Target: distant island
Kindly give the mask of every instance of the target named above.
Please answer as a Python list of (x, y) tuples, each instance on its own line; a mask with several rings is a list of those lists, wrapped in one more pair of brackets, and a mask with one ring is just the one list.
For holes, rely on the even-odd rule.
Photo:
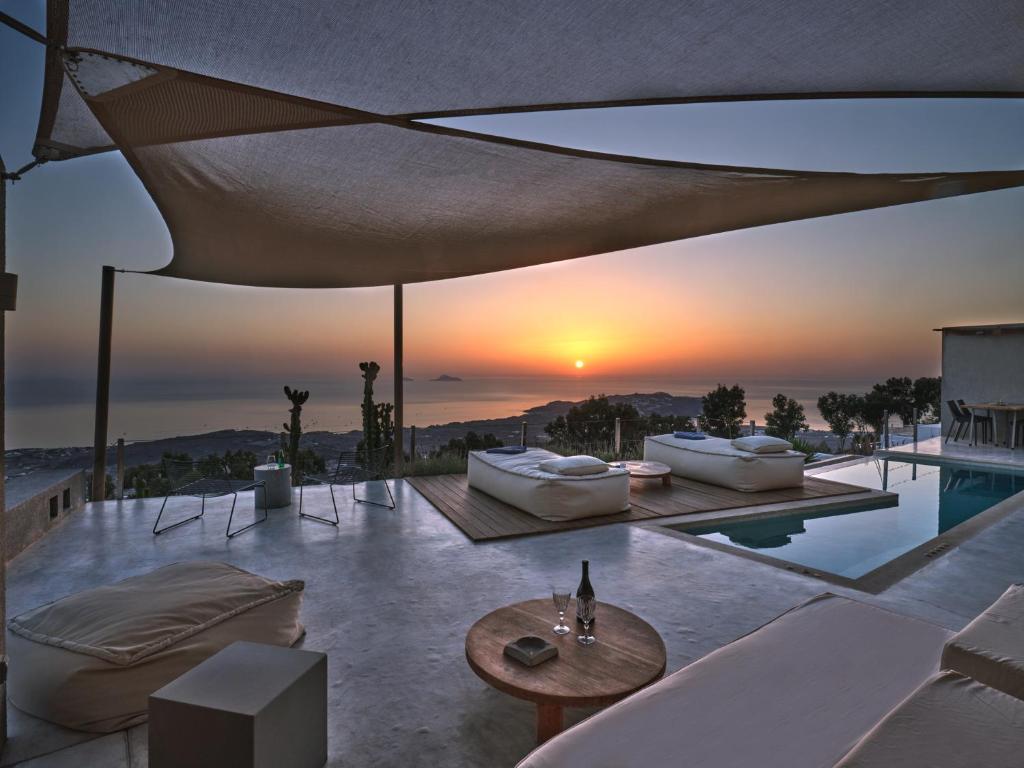
[(415, 381), (415, 379), (411, 377), (403, 377), (403, 381), (407, 382), (411, 382)]
[(458, 377), (446, 374), (442, 374), (436, 378), (429, 380), (436, 382), (460, 382), (463, 380)]

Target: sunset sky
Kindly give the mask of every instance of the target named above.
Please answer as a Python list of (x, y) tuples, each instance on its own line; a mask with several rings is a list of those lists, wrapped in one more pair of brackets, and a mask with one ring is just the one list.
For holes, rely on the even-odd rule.
[[(1018, 189), (741, 231), (498, 274), (406, 287), (406, 367), (411, 376), (581, 375), (740, 379), (745, 376), (866, 379), (888, 375), (938, 372), (937, 325), (1024, 320), (1024, 190)], [(1007, 101), (873, 101), (700, 105), (504, 116), (449, 121), (460, 127), (588, 149), (701, 162), (852, 171), (947, 171), (1024, 168), (1024, 103)], [(116, 284), (114, 378), (219, 379), (356, 376), (358, 360), (377, 359), (389, 366), (391, 353), (391, 289), (292, 290), (227, 287), (141, 275), (123, 275)], [(37, 168), (8, 191), (8, 269), (20, 275), (19, 307), (8, 323), (7, 380), (75, 379), (92, 393), (101, 264), (144, 270), (164, 266), (172, 252), (166, 228), (144, 189), (119, 154), (111, 153)], [(42, 47), (0, 27), (0, 150), (9, 169), (28, 162), (36, 125), (43, 68)], [(42, 30), (43, 3), (7, 2), (0, 7)]]

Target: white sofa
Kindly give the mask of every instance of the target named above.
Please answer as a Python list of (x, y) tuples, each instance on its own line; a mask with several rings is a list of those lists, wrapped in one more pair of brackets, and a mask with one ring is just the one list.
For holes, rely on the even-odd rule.
[[(555, 737), (524, 758), (516, 768), (647, 768), (652, 765), (679, 768), (953, 768), (1016, 768), (1024, 763), (1024, 701), (1003, 691), (1021, 689), (1018, 680), (1024, 680), (1024, 605), (1019, 587), (1014, 587), (966, 629), (955, 635), (943, 628), (847, 598), (824, 593)], [(972, 668), (1001, 681), (1002, 692), (969, 677)], [(941, 671), (951, 659), (956, 669)]]
[(646, 437), (644, 444), (644, 460), (662, 462), (670, 467), (673, 475), (745, 492), (752, 492), (803, 486), (805, 454), (795, 451), (758, 454), (734, 448), (728, 439), (710, 437), (702, 440), (687, 440), (667, 434)]
[(482, 451), (470, 452), (468, 460), (468, 485), (544, 520), (561, 521), (618, 513), (629, 510), (629, 475), (626, 469), (612, 468), (599, 474), (569, 476), (542, 471), (539, 463), (559, 456), (544, 449), (530, 449), (520, 454), (501, 454)]
[(598, 713), (539, 747), (521, 762), (518, 768), (646, 768), (657, 765), (678, 768), (828, 768), (844, 756), (866, 731), (937, 670), (942, 647), (952, 632), (853, 600), (828, 594), (815, 598), (626, 699)]

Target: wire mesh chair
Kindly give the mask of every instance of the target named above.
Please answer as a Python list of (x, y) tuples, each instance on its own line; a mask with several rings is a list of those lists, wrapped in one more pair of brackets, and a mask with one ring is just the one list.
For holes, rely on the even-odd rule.
[[(299, 516), (338, 526), (340, 521), (333, 486), (350, 485), (353, 501), (395, 510), (396, 505), (386, 478), (386, 467), (393, 447), (389, 444), (370, 451), (341, 451), (332, 473), (321, 475), (310, 474), (302, 476), (300, 486), (300, 497)], [(328, 485), (334, 510), (334, 520), (303, 512), (303, 489), (306, 484)], [(355, 496), (355, 485), (373, 481), (383, 482), (390, 503), (387, 504)]]
[[(205, 499), (230, 495), (234, 496), (225, 535), (231, 538), (266, 520), (268, 516), (268, 508), (264, 506), (264, 517), (232, 532), (233, 516), (239, 492), (260, 488), (264, 489), (264, 505), (269, 503), (265, 481), (233, 479), (226, 462), (215, 462), (204, 461), (163, 459), (162, 464), (164, 473), (170, 482), (170, 489), (165, 497), (153, 529), (153, 534), (157, 535), (185, 524), (202, 518), (205, 512)], [(168, 500), (171, 496), (186, 496), (201, 498), (201, 510), (199, 514), (161, 528), (159, 524)]]

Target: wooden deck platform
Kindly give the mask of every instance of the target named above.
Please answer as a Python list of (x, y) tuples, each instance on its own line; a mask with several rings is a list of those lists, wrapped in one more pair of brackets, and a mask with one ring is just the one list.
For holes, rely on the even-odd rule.
[(467, 475), (412, 476), (405, 479), (473, 541), (485, 541), (618, 523), (784, 502), (789, 502), (869, 492), (866, 488), (807, 476), (803, 487), (760, 492), (746, 493), (672, 476), (670, 488), (660, 483), (631, 479), (631, 508), (628, 512), (563, 522), (544, 521), (467, 485)]

